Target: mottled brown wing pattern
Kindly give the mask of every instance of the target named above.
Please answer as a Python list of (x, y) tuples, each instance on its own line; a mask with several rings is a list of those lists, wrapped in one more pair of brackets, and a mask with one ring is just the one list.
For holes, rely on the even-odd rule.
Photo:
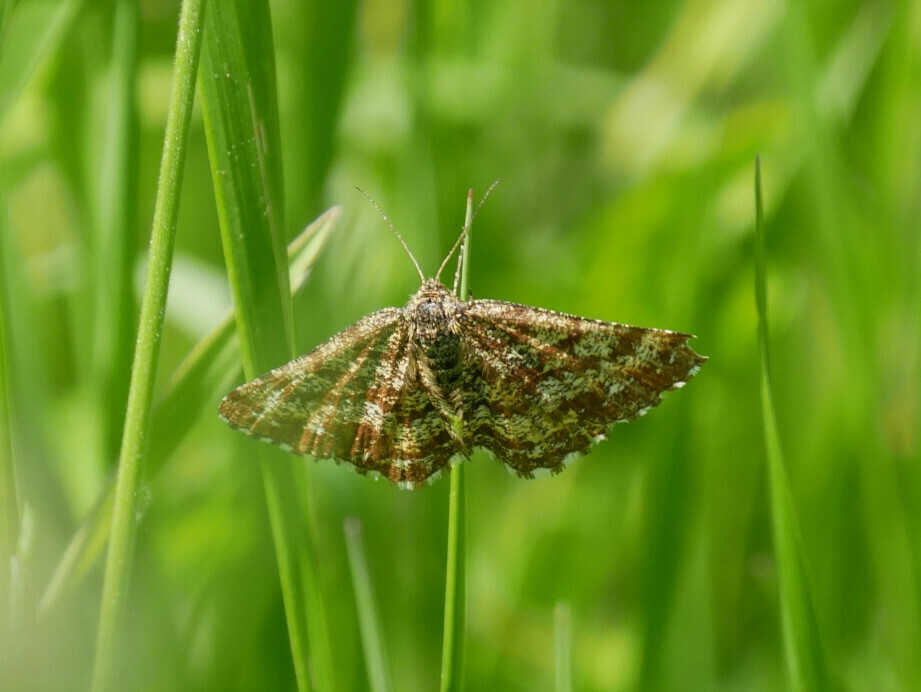
[(501, 301), (477, 300), (464, 306), (464, 352), (469, 361), (465, 408), (470, 446), (485, 448), (522, 477), (530, 478), (543, 472), (559, 473), (568, 462), (588, 451), (593, 444), (605, 438), (612, 424), (638, 418), (660, 402), (663, 391), (683, 387), (705, 360), (686, 344), (691, 335), (604, 322)]
[[(360, 473), (382, 476), (404, 488), (414, 488), (434, 480), (456, 452), (441, 418), (419, 381), (415, 348), (410, 336), (410, 330), (407, 326), (393, 335), (365, 392), (354, 391), (355, 396), (363, 396), (362, 419), (352, 437), (352, 445), (347, 457), (340, 454), (325, 455), (350, 464)], [(308, 449), (301, 452), (319, 456)]]
[(221, 403), (220, 414), (229, 424), (255, 438), (275, 444), (294, 453), (346, 463), (362, 474), (379, 474), (404, 487), (415, 487), (434, 478), (456, 452), (442, 420), (419, 383), (413, 363), (414, 355), (402, 309), (393, 308), (373, 313), (311, 352), (232, 391)]
[(415, 488), (434, 481), (447, 469), (451, 459), (460, 455), (456, 443), (451, 439), (443, 419), (434, 406), (429, 396), (418, 381), (418, 375), (414, 373), (414, 378), (404, 390), (401, 398), (385, 422), (384, 438), (388, 446), (386, 450), (387, 456), (382, 457), (380, 472), (390, 480), (405, 488)]
[(383, 387), (380, 380), (391, 376), (398, 368), (392, 361), (406, 351), (406, 336), (400, 320), (403, 311), (393, 308), (372, 313), (309, 353), (250, 382), (229, 393), (220, 404), (220, 415), (232, 426), (256, 438), (275, 443), (292, 452), (354, 463), (360, 461), (364, 454), (355, 454), (356, 440), (361, 440), (361, 447), (369, 445), (365, 414), (367, 398)]

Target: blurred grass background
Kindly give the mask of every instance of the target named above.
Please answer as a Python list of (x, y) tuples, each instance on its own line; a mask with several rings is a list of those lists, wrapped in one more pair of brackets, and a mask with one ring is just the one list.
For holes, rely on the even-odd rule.
[[(425, 269), (434, 270), (461, 227), (465, 190), (503, 179), (476, 221), (470, 269), (473, 296), (517, 301), (599, 318), (697, 333), (696, 349), (711, 359), (692, 384), (556, 478), (524, 483), (482, 457), (467, 468), (467, 688), (553, 690), (563, 611), (573, 690), (778, 689), (786, 680), (759, 393), (759, 361), (753, 281), (753, 158), (762, 155), (775, 406), (825, 654), (835, 689), (921, 688), (921, 470), (918, 450), (921, 289), (915, 270), (921, 259), (921, 6), (911, 2), (782, 3), (775, 0), (698, 0), (642, 3), (544, 0), (271, 3), (288, 239), (334, 203), (345, 212), (293, 309), (298, 352), (304, 352), (369, 311), (405, 302), (419, 281), (397, 241), (354, 186), (368, 190), (402, 231)], [(3, 496), (3, 557), (16, 557), (1, 579), (0, 687), (80, 690), (90, 679), (103, 573), (96, 559), (39, 618), (36, 608), (73, 534), (102, 491), (117, 459), (170, 83), (178, 4), (148, 0), (126, 19), (105, 2), (22, 0), (3, 3), (0, 18), (0, 463), (15, 470), (16, 499)], [(216, 391), (206, 406), (176, 401), (169, 415), (198, 422), (142, 490), (127, 632), (119, 651), (130, 686), (154, 689), (275, 689), (296, 685), (269, 522), (253, 444), (219, 423)], [(440, 666), (448, 481), (412, 494), (312, 461), (307, 466), (315, 542), (336, 690), (369, 687), (343, 524), (358, 517), (389, 682), (397, 690), (433, 690)], [(192, 124), (158, 378), (160, 392), (190, 349), (222, 319), (230, 305), (203, 120), (196, 110)]]

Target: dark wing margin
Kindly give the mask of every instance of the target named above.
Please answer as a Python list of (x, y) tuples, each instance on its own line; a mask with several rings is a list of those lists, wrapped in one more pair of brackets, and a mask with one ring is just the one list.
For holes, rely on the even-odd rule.
[(659, 403), (664, 392), (684, 386), (706, 359), (686, 345), (692, 335), (605, 322), (502, 301), (476, 300), (465, 305), (463, 331), (470, 374), (467, 384), (468, 444), (486, 449), (520, 476), (528, 479), (543, 473), (557, 473), (607, 435), (612, 424), (637, 419)]

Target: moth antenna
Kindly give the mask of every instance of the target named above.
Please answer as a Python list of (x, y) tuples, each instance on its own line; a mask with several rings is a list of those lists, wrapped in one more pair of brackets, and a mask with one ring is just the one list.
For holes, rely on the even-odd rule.
[[(461, 245), (470, 227), (464, 225), (458, 238), (455, 242), (451, 250), (441, 264), (435, 276), (436, 279), (440, 279), (440, 276), (450, 259)], [(471, 225), (487, 198), (495, 187), (501, 182), (501, 179), (496, 179), (489, 187), (484, 194), (477, 206), (471, 218)], [(462, 255), (462, 251), (458, 258), (458, 267), (455, 277), (455, 294), (458, 285)]]
[(455, 242), (452, 248), (441, 264), (435, 276), (436, 280), (440, 280), (440, 276), (452, 256), (458, 249), (461, 245), (467, 233), (467, 226), (463, 227), (459, 236)]
[(419, 264), (403, 237), (388, 217), (383, 211), (373, 198), (360, 188), (356, 186), (356, 188), (372, 205), (394, 233), (397, 237), (410, 258), (418, 273), (422, 282), (426, 282), (426, 278)]
[(473, 221), (476, 217), (486, 200), (497, 185), (501, 182), (501, 178), (497, 178), (487, 189), (476, 208), (471, 219), (471, 226)]

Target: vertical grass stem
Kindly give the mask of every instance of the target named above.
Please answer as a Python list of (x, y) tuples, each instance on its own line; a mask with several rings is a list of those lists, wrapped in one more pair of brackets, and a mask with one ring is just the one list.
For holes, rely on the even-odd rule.
[[(459, 463), (451, 468), (449, 494), (446, 577), (441, 678), (441, 692), (461, 689), (462, 680), (465, 625), (465, 512), (465, 463)], [(469, 293), (468, 275), (471, 224), (473, 215), (473, 190), (469, 189), (467, 198), (465, 224), (466, 231), (461, 258), (461, 278), (459, 296), (460, 300), (466, 300)]]
[(378, 614), (374, 599), (370, 572), (365, 554), (360, 521), (354, 517), (348, 517), (344, 523), (344, 530), (349, 564), (351, 572), (359, 621), (359, 626), (368, 678), (369, 689), (373, 692), (388, 692), (391, 688), (389, 671), (383, 645), (384, 639)]
[[(0, 278), (0, 594), (10, 594), (12, 561), (15, 554), (18, 541), (20, 523), (19, 506), (13, 462), (10, 418), (8, 365), (9, 349), (6, 337), (8, 325), (7, 293), (2, 278)], [(5, 266), (4, 257), (5, 239), (0, 237), (0, 270)], [(0, 618), (5, 614), (9, 599), (4, 599), (5, 603), (0, 603)], [(0, 619), (0, 626), (4, 622)]]
[(174, 243), (176, 222), (202, 34), (202, 22), (205, 0), (185, 0), (182, 7), (178, 32), (173, 88), (170, 100), (152, 229), (148, 272), (142, 303), (117, 477), (110, 542), (106, 562), (93, 674), (92, 688), (98, 691), (113, 688), (119, 627), (125, 607), (136, 537), (137, 490), (149, 423), (157, 364)]
[(555, 668), (555, 692), (572, 692), (572, 669), (571, 665), (572, 651), (572, 634), (571, 611), (570, 604), (563, 602), (557, 602), (554, 613), (554, 646)]
[(808, 573), (804, 548), (791, 492), (785, 468), (771, 389), (768, 340), (766, 273), (760, 159), (756, 159), (755, 177), (756, 233), (755, 257), (756, 261), (755, 295), (759, 321), (758, 333), (761, 355), (761, 396), (764, 432), (770, 491), (775, 556), (778, 573), (781, 621), (789, 687), (795, 691), (803, 690), (818, 691), (829, 689), (829, 679), (814, 605), (808, 580)]

